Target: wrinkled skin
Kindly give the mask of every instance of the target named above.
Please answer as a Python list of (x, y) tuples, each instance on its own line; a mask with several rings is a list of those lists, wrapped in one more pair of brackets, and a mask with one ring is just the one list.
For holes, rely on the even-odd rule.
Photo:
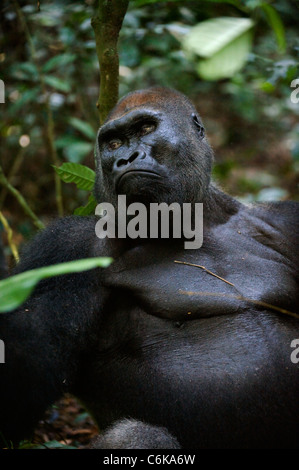
[[(118, 194), (126, 194), (128, 202), (204, 203), (204, 240), (201, 249), (184, 249), (184, 239), (107, 239), (101, 240), (95, 236), (96, 217), (69, 217), (59, 220), (38, 235), (25, 252), (16, 272), (65, 261), (94, 256), (112, 256), (115, 262), (109, 267), (42, 281), (29, 300), (15, 312), (0, 315), (0, 337), (6, 344), (6, 363), (0, 366), (0, 428), (7, 441), (28, 437), (48, 406), (65, 392), (72, 393), (81, 399), (94, 416), (101, 429), (109, 429), (93, 445), (100, 448), (268, 448), (299, 448), (299, 365), (290, 361), (292, 340), (299, 337), (299, 318), (284, 311), (299, 313), (299, 204), (294, 202), (280, 202), (245, 206), (219, 190), (210, 180), (213, 154), (205, 136), (201, 120), (191, 103), (179, 93), (165, 89), (152, 89), (129, 94), (114, 109), (99, 132), (96, 145), (97, 175), (95, 193), (99, 201), (116, 204)], [(204, 266), (208, 271), (190, 264)]]

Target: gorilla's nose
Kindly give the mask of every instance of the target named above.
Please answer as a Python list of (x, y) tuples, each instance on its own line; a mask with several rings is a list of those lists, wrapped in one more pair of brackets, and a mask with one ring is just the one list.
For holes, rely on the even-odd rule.
[(146, 154), (144, 150), (140, 149), (135, 151), (130, 155), (127, 156), (129, 157), (123, 157), (119, 158), (115, 161), (113, 170), (117, 172), (126, 169), (124, 168), (130, 165), (134, 162), (136, 163), (140, 160), (142, 160), (146, 158)]

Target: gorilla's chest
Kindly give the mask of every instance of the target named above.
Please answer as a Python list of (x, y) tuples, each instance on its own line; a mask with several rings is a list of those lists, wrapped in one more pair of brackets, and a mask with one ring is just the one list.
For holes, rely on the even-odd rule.
[(165, 318), (178, 319), (187, 319), (211, 316), (228, 313), (237, 313), (249, 308), (257, 308), (263, 302), (288, 309), (295, 308), (298, 287), (287, 259), (268, 243), (262, 243), (260, 237), (251, 237), (232, 227), (222, 227), (222, 229), (209, 234), (205, 239), (203, 246), (197, 250), (186, 250), (173, 243), (150, 243), (138, 246), (122, 254), (106, 272), (105, 285), (111, 288), (114, 296), (120, 290), (137, 303), (145, 312)]

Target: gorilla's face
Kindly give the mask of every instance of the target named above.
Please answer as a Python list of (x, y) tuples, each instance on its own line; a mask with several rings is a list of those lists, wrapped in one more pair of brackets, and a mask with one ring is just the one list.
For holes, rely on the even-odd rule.
[(135, 202), (149, 203), (154, 202), (165, 202), (169, 204), (173, 202), (201, 202), (210, 180), (212, 152), (204, 136), (204, 132), (199, 118), (190, 102), (182, 94), (166, 89), (150, 89), (145, 91), (132, 93), (120, 101), (98, 133), (97, 152), (97, 171), (96, 194), (99, 201), (116, 203), (117, 194), (126, 194), (128, 203)]

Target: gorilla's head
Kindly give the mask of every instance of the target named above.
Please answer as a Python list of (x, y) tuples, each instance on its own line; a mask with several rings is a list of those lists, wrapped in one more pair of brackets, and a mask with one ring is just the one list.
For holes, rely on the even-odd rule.
[(204, 134), (204, 129), (200, 118), (196, 110), (189, 100), (179, 92), (166, 88), (152, 88), (131, 93), (124, 97), (110, 113), (107, 119), (98, 132), (96, 150), (97, 175), (95, 189), (95, 193), (98, 201), (116, 203), (118, 194), (125, 194), (128, 202), (157, 203), (163, 202), (168, 203), (201, 202), (206, 194), (210, 179), (213, 154)]

